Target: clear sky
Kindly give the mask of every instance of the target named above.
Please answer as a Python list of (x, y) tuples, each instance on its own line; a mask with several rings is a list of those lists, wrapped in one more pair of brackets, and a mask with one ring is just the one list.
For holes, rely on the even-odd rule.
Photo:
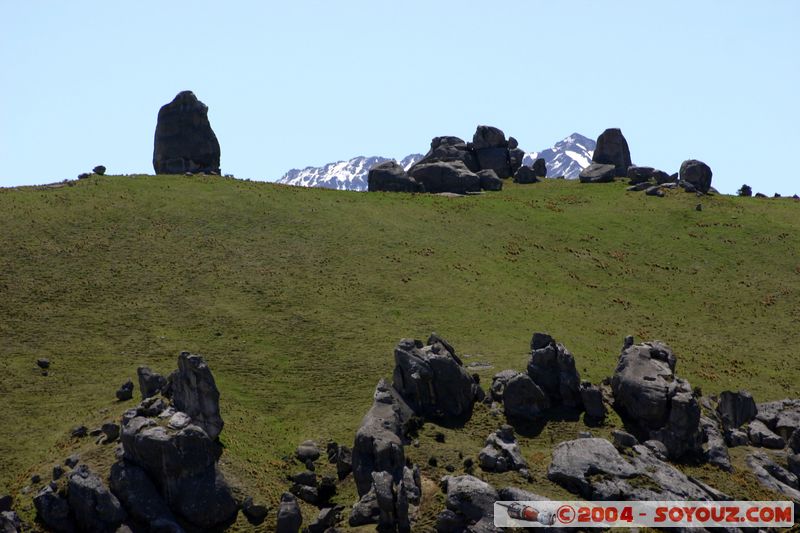
[(290, 168), (317, 165), (361, 155), (399, 156), (427, 151), (431, 137), (450, 134), (470, 139), (477, 123), (497, 126), (517, 138), (526, 151), (545, 149), (574, 131), (594, 138), (607, 127), (621, 127), (629, 143), (634, 163), (674, 172), (685, 158), (699, 158), (712, 166), (716, 188), (732, 193), (744, 182), (765, 193), (800, 194), (797, 165), (800, 115), (800, 1), (782, 1), (480, 1), (261, 1), (139, 0), (135, 2), (87, 1), (0, 0), (0, 186), (43, 183), (69, 178), (103, 163), (110, 173), (152, 173), (153, 136), (158, 109), (182, 90), (190, 89), (210, 107), (209, 116), (222, 148), (222, 171), (244, 179), (275, 180)]

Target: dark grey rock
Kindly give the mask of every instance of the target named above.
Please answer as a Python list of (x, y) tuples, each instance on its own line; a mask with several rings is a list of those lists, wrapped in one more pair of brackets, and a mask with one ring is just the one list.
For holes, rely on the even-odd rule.
[(419, 183), (408, 175), (404, 168), (395, 161), (388, 161), (377, 165), (371, 168), (368, 173), (368, 191), (373, 192), (379, 191), (390, 192), (421, 192), (422, 190)]
[(593, 163), (579, 173), (579, 179), (581, 183), (606, 183), (613, 182), (616, 174), (616, 167), (613, 165), (597, 163)]
[(352, 450), (348, 447), (343, 444), (339, 449), (339, 451), (336, 462), (338, 480), (344, 480), (353, 470), (352, 461)]
[[(757, 452), (747, 456), (745, 461), (748, 467), (755, 475), (761, 485), (786, 497), (794, 502), (794, 512), (796, 517), (800, 511), (800, 491), (797, 487), (797, 477), (792, 474), (778, 465), (763, 452)], [(795, 486), (788, 485), (785, 481), (794, 479)]]
[(418, 163), (408, 170), (409, 177), (414, 179), (423, 186), (425, 191), (429, 193), (438, 193), (447, 192), (461, 194), (480, 191), (480, 178), (460, 161), (433, 161), (435, 162)]
[(112, 465), (109, 481), (110, 487), (113, 492), (119, 499), (129, 515), (153, 531), (160, 531), (174, 533), (183, 533), (183, 529), (178, 523), (175, 517), (144, 470), (123, 460)]
[(404, 443), (406, 427), (413, 413), (397, 391), (382, 379), (376, 387), (373, 405), (362, 420), (361, 425), (356, 435), (352, 453), (352, 468), (359, 496), (363, 497), (372, 488), (372, 472), (385, 471), (392, 473), (395, 479), (401, 479), (405, 464)]
[(737, 428), (755, 419), (757, 412), (757, 408), (752, 396), (749, 392), (745, 391), (734, 392), (730, 391), (724, 391), (720, 393), (716, 411), (720, 419), (725, 430)]
[(513, 428), (507, 425), (503, 425), (500, 429), (490, 434), (486, 440), (486, 445), (480, 452), (478, 457), (481, 468), (488, 471), (501, 473), (510, 470), (519, 470), (528, 466), (515, 439)]
[(659, 341), (630, 346), (623, 351), (612, 379), (612, 388), (615, 400), (615, 407), (646, 439), (655, 439), (664, 443), (671, 459), (702, 455), (702, 433), (699, 426), (700, 418), (700, 408), (689, 383), (675, 376), (674, 371), (676, 359), (670, 348)]
[(598, 137), (592, 159), (593, 163), (597, 163), (615, 166), (614, 176), (626, 176), (629, 167), (632, 166), (629, 146), (620, 129), (616, 128), (608, 128)]
[(725, 443), (730, 447), (744, 446), (750, 443), (748, 434), (746, 431), (739, 429), (732, 429), (724, 433)]
[(474, 404), (478, 398), (480, 387), (466, 370), (452, 346), (434, 333), (428, 340), (427, 345), (423, 346), (417, 341), (410, 339), (404, 339), (399, 342), (394, 351), (396, 365), (393, 374), (393, 386), (417, 415), (431, 420), (464, 421), (470, 417)]
[(776, 449), (782, 449), (785, 445), (784, 439), (770, 430), (764, 423), (759, 420), (753, 420), (748, 425), (747, 429), (750, 442), (755, 446)]
[(800, 427), (793, 432), (787, 443), (788, 448), (795, 453), (800, 454)]
[(598, 437), (562, 442), (553, 450), (553, 458), (548, 470), (548, 479), (585, 498), (593, 500), (712, 500), (713, 496), (671, 465), (661, 460), (645, 446), (635, 445), (628, 456), (621, 455), (610, 442)]
[(0, 495), (0, 512), (7, 512), (12, 510), (13, 502), (13, 497), (9, 495)]
[(99, 532), (113, 532), (126, 519), (126, 514), (116, 496), (110, 492), (97, 475), (93, 474), (85, 464), (69, 474), (68, 491), (68, 502), (79, 529), (86, 531)]
[(73, 468), (79, 463), (80, 459), (78, 455), (77, 454), (73, 454), (66, 459), (65, 460), (64, 464), (69, 468)]
[(282, 496), (277, 515), (276, 533), (298, 533), (302, 524), (302, 516), (300, 508), (294, 495), (285, 492)]
[(708, 165), (698, 160), (686, 160), (681, 164), (679, 172), (680, 180), (692, 185), (697, 191), (704, 193), (708, 193), (711, 186), (713, 172)]
[(792, 454), (790, 453), (787, 457), (787, 467), (789, 471), (799, 478), (800, 478), (800, 453), (796, 453)]
[(316, 473), (311, 471), (305, 471), (292, 475), (291, 479), (294, 483), (307, 486), (316, 487), (317, 483)]
[(96, 174), (101, 176), (105, 174), (106, 170), (107, 170), (105, 166), (101, 165), (99, 165), (94, 167), (92, 171)]
[(531, 343), (531, 356), (527, 368), (527, 372), (531, 379), (544, 391), (548, 398), (551, 406), (562, 405), (573, 408), (580, 408), (582, 404), (580, 390), (580, 377), (576, 369), (574, 357), (565, 347), (546, 333), (535, 333)]
[(591, 422), (601, 422), (606, 416), (606, 408), (603, 399), (602, 391), (596, 386), (587, 381), (582, 381), (579, 389), (582, 405), (585, 410), (587, 419)]
[(645, 191), (653, 186), (650, 182), (643, 182), (635, 185), (632, 185), (626, 188), (626, 191), (631, 192), (638, 192)]
[(9, 510), (7, 511), (0, 511), (0, 533), (20, 533), (22, 530), (22, 524), (17, 513)]
[(627, 177), (631, 185), (635, 185), (652, 181), (654, 177), (655, 168), (649, 167), (630, 166), (627, 170)]
[(524, 150), (517, 148), (510, 148), (508, 151), (509, 162), (511, 173), (515, 176), (518, 170), (523, 166), (523, 162), (526, 154)]
[(518, 373), (506, 382), (503, 398), (503, 402), (505, 414), (510, 420), (534, 421), (541, 417), (550, 406), (550, 402), (545, 392), (526, 374)]
[(672, 176), (665, 172), (660, 170), (653, 170), (652, 178), (656, 181), (657, 184), (662, 185), (669, 183), (674, 183), (676, 176)]
[(478, 172), (477, 174), (480, 180), (480, 186), (482, 190), (495, 191), (502, 190), (503, 183), (494, 170), (490, 169), (486, 169)]
[(49, 368), (51, 363), (48, 359), (44, 358), (40, 358), (36, 360), (36, 364), (42, 369), (47, 369)]
[(664, 191), (662, 190), (660, 186), (652, 186), (645, 190), (645, 193), (647, 196), (664, 197), (665, 195)]
[(71, 437), (76, 438), (83, 438), (87, 436), (88, 434), (88, 428), (85, 426), (78, 426), (74, 428), (70, 431), (70, 433)]
[(59, 479), (63, 476), (64, 472), (64, 468), (63, 466), (59, 464), (55, 464), (53, 467), (52, 474), (52, 480), (55, 480), (54, 481)]
[(216, 439), (222, 430), (224, 425), (219, 409), (219, 392), (212, 374), (207, 364), (201, 356), (182, 352), (178, 358), (178, 369), (170, 375), (169, 382), (173, 404), (176, 409), (185, 413), (192, 419), (193, 423), (203, 428), (211, 439)]
[(143, 399), (146, 399), (162, 392), (166, 386), (166, 379), (158, 373), (154, 373), (152, 370), (145, 366), (140, 366), (137, 370), (139, 388)]
[(512, 176), (511, 163), (509, 157), (509, 152), (506, 148), (500, 147), (492, 147), (488, 148), (476, 148), (474, 152), (481, 170), (493, 170), (499, 178), (505, 179)]
[(515, 171), (513, 182), (523, 184), (538, 183), (540, 180), (536, 175), (532, 167), (522, 165)]
[(66, 498), (57, 493), (50, 487), (46, 486), (32, 499), (37, 512), (37, 516), (40, 521), (51, 530), (57, 532), (72, 533), (76, 529), (74, 520), (70, 511), (70, 507)]
[(474, 150), (477, 150), (489, 148), (508, 148), (508, 143), (506, 140), (504, 132), (498, 128), (484, 125), (478, 125), (473, 136), (472, 146)]
[(637, 439), (632, 435), (626, 432), (619, 430), (612, 430), (611, 434), (612, 434), (614, 446), (619, 449), (624, 448), (631, 448), (634, 446), (639, 444)]
[(494, 375), (492, 381), (490, 388), (490, 394), (493, 400), (500, 402), (503, 402), (503, 394), (506, 386), (509, 380), (518, 374), (516, 370), (504, 370)]
[(220, 146), (208, 120), (208, 107), (197, 99), (191, 91), (182, 91), (170, 103), (165, 105), (159, 110), (154, 143), (153, 163), (156, 174), (213, 173), (220, 174)]
[(447, 476), (442, 481), (442, 487), (446, 494), (446, 508), (449, 513), (439, 516), (438, 524), (450, 524), (454, 523), (471, 524), (468, 531), (487, 533), (501, 531), (494, 526), (494, 502), (499, 499), (497, 492), (491, 485), (473, 476), (465, 475), (463, 476)]
[(116, 392), (116, 396), (119, 401), (126, 401), (132, 399), (134, 386), (132, 381), (129, 378)]
[(508, 146), (509, 150), (515, 149), (518, 148), (518, 142), (513, 136), (509, 136), (508, 141)]
[(729, 453), (721, 431), (717, 424), (713, 419), (701, 415), (700, 426), (705, 436), (706, 444), (705, 458), (708, 462), (726, 471), (732, 471)]
[(252, 497), (247, 497), (242, 504), (242, 512), (250, 524), (257, 526), (263, 523), (268, 515), (269, 509), (266, 505), (257, 503), (254, 502)]
[(532, 169), (535, 176), (538, 177), (543, 178), (547, 176), (547, 172), (546, 163), (545, 159), (541, 158), (537, 158), (532, 165)]
[(343, 506), (335, 506), (333, 507), (328, 507), (321, 510), (316, 520), (310, 524), (304, 531), (308, 533), (324, 533), (335, 526), (339, 518), (339, 515), (344, 508)]
[(103, 434), (102, 441), (104, 443), (110, 443), (115, 441), (119, 438), (120, 432), (120, 426), (113, 422), (106, 422), (101, 426), (101, 430)]
[(306, 440), (297, 447), (295, 454), (299, 461), (305, 463), (309, 461), (313, 462), (318, 460), (321, 454), (318, 444), (311, 440)]
[(423, 165), (437, 161), (444, 162), (460, 161), (469, 170), (473, 172), (480, 170), (477, 160), (471, 150), (469, 150), (465, 141), (457, 137), (450, 136), (434, 137), (431, 142), (431, 148), (425, 156), (408, 170), (410, 174), (417, 165)]

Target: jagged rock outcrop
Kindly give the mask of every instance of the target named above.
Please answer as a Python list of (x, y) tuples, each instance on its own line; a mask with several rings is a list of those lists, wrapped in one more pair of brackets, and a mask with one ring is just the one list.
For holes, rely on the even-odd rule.
[(623, 456), (609, 441), (599, 438), (583, 438), (560, 443), (555, 447), (547, 478), (586, 499), (595, 500), (715, 500), (723, 497), (718, 492), (687, 476), (674, 467), (660, 459), (644, 445), (635, 445)]
[(442, 136), (433, 138), (428, 152), (416, 165), (439, 161), (442, 162), (448, 162), (459, 161), (465, 165), (467, 169), (473, 172), (477, 172), (481, 169), (474, 154), (468, 147), (466, 142), (458, 137), (450, 136)]
[(404, 339), (399, 342), (394, 351), (396, 365), (393, 374), (393, 386), (418, 416), (432, 420), (463, 422), (470, 417), (474, 404), (480, 397), (480, 387), (466, 370), (452, 345), (434, 333), (429, 338), (425, 346), (420, 340)]
[(751, 394), (746, 391), (732, 392), (734, 391), (724, 391), (720, 393), (716, 408), (716, 412), (722, 424), (724, 430), (728, 431), (732, 429), (738, 428), (745, 424), (754, 420), (757, 414), (757, 408), (754, 400)]
[[(679, 174), (681, 181), (690, 185), (697, 191), (704, 193), (708, 192), (711, 186), (713, 173), (710, 167), (701, 161), (691, 159), (683, 162), (680, 167)], [(687, 188), (687, 192), (692, 192)]]
[(74, 519), (70, 511), (69, 503), (63, 493), (54, 491), (49, 485), (43, 488), (33, 499), (38, 519), (51, 530), (56, 532), (73, 533), (76, 529)]
[(512, 427), (508, 425), (503, 425), (496, 431), (490, 434), (486, 440), (486, 445), (479, 453), (478, 457), (481, 468), (488, 471), (501, 473), (510, 470), (519, 470), (528, 466), (522, 454), (514, 435), (514, 431)]
[(379, 164), (371, 168), (368, 173), (368, 191), (373, 192), (379, 191), (390, 192), (423, 192), (423, 187), (413, 178), (409, 176), (403, 167), (395, 161), (388, 161)]
[(175, 409), (184, 413), (190, 417), (193, 423), (201, 427), (212, 440), (217, 438), (221, 432), (224, 425), (219, 409), (219, 392), (210, 369), (201, 356), (182, 351), (178, 359), (178, 369), (171, 374), (169, 378), (170, 395)]
[(790, 439), (795, 431), (800, 430), (800, 399), (785, 399), (772, 402), (761, 403), (757, 405), (757, 413), (756, 418), (765, 424), (768, 428), (786, 441)]
[(597, 138), (596, 147), (592, 159), (593, 163), (597, 163), (607, 165), (615, 165), (614, 176), (627, 176), (628, 167), (632, 166), (630, 151), (627, 142), (620, 129), (616, 128), (608, 128)]
[(580, 377), (576, 369), (574, 357), (562, 344), (558, 343), (549, 335), (545, 333), (534, 333), (531, 342), (531, 356), (527, 368), (528, 376), (545, 392), (552, 406), (562, 405), (573, 408), (582, 408), (582, 403), (580, 389)]
[(800, 483), (796, 475), (774, 462), (769, 456), (762, 452), (757, 452), (747, 456), (745, 461), (748, 467), (755, 475), (761, 485), (786, 497), (794, 503), (795, 522), (800, 512)]
[(705, 438), (706, 443), (705, 452), (705, 459), (710, 463), (726, 471), (731, 471), (732, 467), (728, 450), (725, 440), (721, 431), (715, 420), (705, 416), (701, 416), (700, 421), (700, 426)]
[(495, 401), (502, 402), (506, 385), (510, 379), (517, 375), (520, 372), (510, 369), (504, 370), (494, 375), (490, 387), (490, 396)]
[[(199, 528), (211, 529), (221, 527), (233, 522), (238, 512), (238, 506), (227, 483), (216, 465), (222, 452), (217, 438), (223, 426), (219, 411), (219, 394), (212, 374), (204, 360), (199, 356), (183, 352), (178, 359), (178, 369), (170, 375), (168, 387), (172, 396), (172, 404), (157, 396), (146, 399), (138, 406), (124, 414), (121, 438), (123, 455), (121, 464), (112, 470), (111, 485), (125, 487), (129, 495), (121, 497), (131, 515), (147, 515), (144, 510), (131, 508), (129, 503), (137, 501), (137, 490), (142, 491), (141, 498), (149, 502), (155, 497), (146, 482), (138, 488), (131, 483), (143, 480), (138, 471), (128, 468), (132, 465), (139, 467), (157, 490), (171, 512)], [(159, 512), (148, 516), (148, 520), (155, 520), (165, 514), (160, 506)]]
[(494, 502), (500, 500), (497, 491), (489, 484), (475, 477), (468, 475), (461, 476), (447, 476), (442, 479), (441, 487), (446, 494), (446, 509), (439, 516), (437, 520), (437, 531), (441, 533), (455, 533), (465, 531), (469, 531), (473, 533), (493, 533), (501, 531), (494, 526)]
[(114, 532), (126, 518), (126, 514), (116, 496), (110, 492), (98, 476), (90, 471), (86, 465), (82, 465), (69, 475), (68, 488), (68, 502), (78, 528), (83, 531), (100, 532)]
[(220, 146), (208, 119), (208, 107), (197, 99), (192, 91), (184, 91), (175, 96), (172, 102), (163, 106), (159, 111), (155, 133), (153, 163), (156, 174), (211, 173), (220, 174)]
[(639, 432), (641, 440), (656, 439), (664, 444), (671, 459), (702, 455), (702, 433), (699, 426), (700, 418), (700, 407), (688, 382), (675, 376), (676, 357), (669, 347), (659, 342), (649, 342), (638, 345), (632, 345), (623, 350), (611, 382), (616, 408), (627, 422)]

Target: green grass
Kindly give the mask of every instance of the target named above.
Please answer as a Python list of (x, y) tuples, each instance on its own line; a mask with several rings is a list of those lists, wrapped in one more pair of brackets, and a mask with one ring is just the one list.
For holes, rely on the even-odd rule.
[[(222, 396), (226, 469), (273, 505), (286, 487), (282, 458), (305, 438), (351, 443), (379, 377), (392, 375), (392, 348), (400, 337), (424, 338), (435, 329), (471, 361), (486, 361), (494, 367), (478, 371), (486, 385), (497, 370), (525, 367), (531, 332), (547, 330), (574, 353), (581, 376), (596, 382), (612, 373), (624, 335), (633, 334), (639, 340), (662, 339), (677, 351), (678, 373), (707, 394), (729, 389), (748, 388), (759, 401), (800, 395), (800, 362), (797, 355), (800, 308), (800, 202), (719, 196), (701, 198), (674, 190), (662, 199), (624, 191), (624, 184), (588, 185), (559, 180), (521, 187), (508, 183), (502, 192), (462, 198), (398, 194), (368, 194), (297, 188), (209, 177), (94, 177), (67, 187), (0, 189), (0, 492), (18, 492), (30, 476), (79, 446), (68, 439), (69, 427), (114, 418), (125, 408), (114, 400), (114, 390), (142, 363), (168, 373), (182, 349), (203, 354), (214, 371)], [(448, 441), (475, 457), (492, 423), (479, 418)], [(547, 466), (550, 444), (547, 432), (525, 443), (526, 454)], [(560, 491), (540, 477), (528, 489), (558, 495)], [(43, 378), (34, 364), (39, 356), (52, 360), (50, 375)], [(417, 453), (434, 455), (438, 444), (424, 440)], [(574, 424), (556, 430), (561, 438), (578, 430)]]

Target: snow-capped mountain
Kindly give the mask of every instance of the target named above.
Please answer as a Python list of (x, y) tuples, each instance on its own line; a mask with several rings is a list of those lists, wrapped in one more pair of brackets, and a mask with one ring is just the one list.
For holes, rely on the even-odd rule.
[(523, 160), (523, 164), (530, 166), (536, 158), (541, 158), (545, 159), (548, 177), (563, 176), (568, 179), (576, 179), (582, 170), (590, 165), (596, 145), (595, 141), (577, 133), (573, 134), (555, 144), (552, 148), (536, 152), (527, 153)]
[[(292, 169), (279, 179), (277, 183), (299, 186), (328, 188), (342, 190), (366, 191), (368, 187), (367, 176), (370, 169), (374, 166), (393, 159), (381, 157), (367, 157), (359, 156), (346, 161), (330, 163), (322, 167), (307, 167), (303, 169)], [(422, 158), (422, 154), (411, 154), (398, 162), (406, 169)]]
[[(320, 167), (307, 167), (303, 169), (292, 169), (279, 179), (276, 183), (309, 187), (321, 187), (342, 190), (366, 191), (368, 187), (367, 177), (369, 170), (374, 166), (392, 159), (383, 157), (367, 157), (359, 156), (346, 161), (340, 161)], [(568, 179), (576, 179), (582, 169), (590, 165), (596, 142), (576, 132), (549, 148), (538, 152), (525, 153), (524, 164), (530, 166), (534, 160), (540, 157), (545, 159), (549, 177), (563, 176)], [(422, 158), (422, 154), (412, 154), (399, 161), (406, 170)]]

